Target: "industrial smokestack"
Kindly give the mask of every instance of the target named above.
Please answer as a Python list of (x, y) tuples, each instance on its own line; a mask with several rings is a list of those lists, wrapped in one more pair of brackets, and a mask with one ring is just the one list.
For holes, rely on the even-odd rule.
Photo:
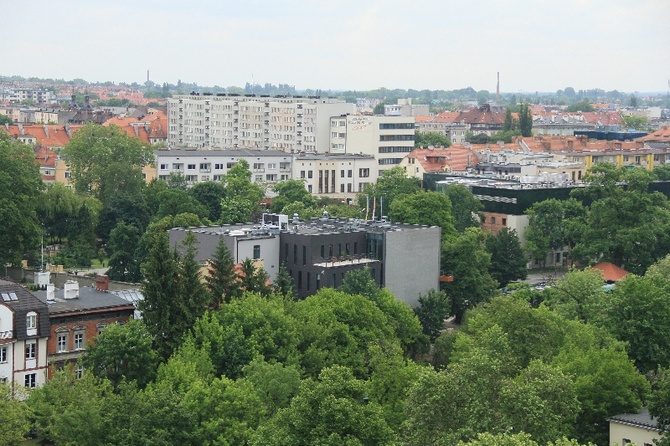
[(149, 70), (147, 70), (147, 84), (150, 80), (150, 77)]
[(499, 88), (500, 84), (499, 79), (500, 81), (499, 72), (497, 72), (497, 78), (496, 95), (496, 101), (499, 102), (499, 96), (500, 90)]

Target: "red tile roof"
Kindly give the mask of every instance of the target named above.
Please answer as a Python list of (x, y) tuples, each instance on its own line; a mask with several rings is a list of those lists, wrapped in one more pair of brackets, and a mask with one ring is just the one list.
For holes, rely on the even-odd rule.
[(478, 159), (473, 150), (461, 145), (453, 145), (448, 148), (422, 149), (416, 149), (409, 153), (406, 157), (415, 159), (422, 165), (423, 169), (427, 172), (456, 171), (465, 171), (468, 167), (478, 163)]
[(115, 117), (108, 120), (103, 124), (104, 126), (115, 125), (128, 135), (137, 137), (143, 142), (147, 144), (151, 143), (150, 139), (167, 139), (167, 117), (162, 111), (157, 111), (141, 118), (129, 117)]
[(643, 137), (637, 139), (637, 141), (641, 141), (645, 142), (649, 141), (658, 142), (670, 142), (670, 127), (664, 126), (654, 132), (650, 134)]
[(627, 271), (609, 262), (602, 262), (592, 267), (592, 268), (600, 271), (603, 273), (603, 277), (605, 281), (612, 282), (617, 281), (629, 274)]
[[(57, 125), (23, 125), (20, 127), (17, 125), (6, 126), (0, 127), (7, 133), (14, 138), (22, 136), (31, 136), (35, 138), (37, 146), (42, 146), (51, 148), (56, 147), (63, 147), (69, 142), (70, 138), (65, 127)], [(72, 134), (81, 128), (81, 125), (71, 125), (69, 127)]]

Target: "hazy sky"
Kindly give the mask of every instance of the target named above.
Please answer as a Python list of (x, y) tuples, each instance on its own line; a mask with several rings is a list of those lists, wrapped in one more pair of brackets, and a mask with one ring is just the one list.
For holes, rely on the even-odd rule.
[(388, 88), (440, 89), (472, 88), (496, 91), (496, 72), (500, 72), (501, 92), (555, 91), (569, 86), (578, 89), (598, 88), (628, 92), (667, 91), (670, 74), (670, 0), (337, 0), (244, 0), (130, 1), (38, 0), (27, 2), (0, 0), (0, 40), (3, 50), (0, 60), (0, 74), (71, 79), (80, 77), (89, 81), (145, 82), (147, 68), (154, 83), (196, 82), (201, 85), (242, 86), (247, 82), (295, 85), (297, 89), (318, 88), (334, 90)]

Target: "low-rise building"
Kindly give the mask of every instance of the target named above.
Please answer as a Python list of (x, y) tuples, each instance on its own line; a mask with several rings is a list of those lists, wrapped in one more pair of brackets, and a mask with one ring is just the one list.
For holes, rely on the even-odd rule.
[(612, 446), (638, 445), (636, 446), (653, 446), (661, 437), (657, 419), (650, 416), (648, 408), (644, 407), (638, 414), (621, 414), (608, 418), (610, 431), (609, 438), (609, 444)]
[[(85, 353), (87, 346), (91, 344), (107, 325), (115, 323), (124, 323), (133, 318), (135, 308), (133, 304), (109, 292), (109, 278), (105, 276), (97, 276), (95, 286), (80, 286), (77, 281), (67, 281), (61, 289), (56, 290), (53, 284), (48, 284), (46, 291), (38, 291), (34, 293), (40, 301), (47, 305), (50, 324), (50, 333), (47, 345), (47, 351), (49, 367), (49, 379), (56, 371), (66, 367), (74, 367), (80, 357)], [(80, 364), (74, 371), (77, 376), (81, 376), (83, 369)]]
[(270, 184), (280, 181), (290, 179), (292, 158), (291, 154), (282, 151), (266, 150), (262, 151), (241, 149), (235, 150), (196, 150), (176, 149), (174, 150), (159, 150), (155, 151), (157, 174), (159, 179), (168, 180), (170, 173), (178, 173), (183, 174), (189, 184), (206, 181), (221, 181), (228, 170), (241, 160), (246, 160), (252, 173), (252, 181), (261, 184)]
[(358, 192), (362, 192), (366, 184), (374, 184), (377, 180), (377, 163), (374, 157), (370, 155), (352, 154), (317, 154), (301, 153), (293, 157), (292, 178), (304, 181), (306, 189), (315, 196), (342, 199), (353, 199)]
[(47, 343), (50, 333), (50, 322), (47, 305), (21, 286), (11, 282), (0, 280), (0, 382), (9, 385), (12, 390), (21, 385), (31, 389), (44, 384), (47, 379)]

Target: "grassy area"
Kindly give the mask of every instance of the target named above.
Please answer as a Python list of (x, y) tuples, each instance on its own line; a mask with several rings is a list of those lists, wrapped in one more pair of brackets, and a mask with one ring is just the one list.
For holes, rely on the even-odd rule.
[(91, 268), (96, 269), (104, 268), (108, 267), (107, 261), (105, 259), (104, 264), (102, 263), (97, 259), (93, 259)]

